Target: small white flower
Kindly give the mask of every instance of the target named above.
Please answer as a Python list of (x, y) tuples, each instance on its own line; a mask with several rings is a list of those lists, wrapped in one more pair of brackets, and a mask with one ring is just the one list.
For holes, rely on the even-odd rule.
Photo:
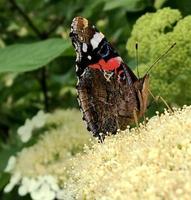
[(32, 119), (33, 126), (36, 128), (40, 128), (44, 126), (46, 122), (47, 117), (47, 113), (46, 115), (41, 109), (37, 114), (38, 115), (35, 115)]
[(11, 156), (8, 161), (8, 163), (5, 169), (3, 170), (6, 172), (10, 172), (14, 169), (16, 162), (16, 157), (15, 156)]
[(21, 196), (25, 196), (28, 192), (27, 187), (25, 185), (21, 185), (18, 190), (18, 194)]
[(55, 191), (58, 191), (59, 189), (56, 178), (50, 175), (45, 176), (43, 177), (44, 183), (45, 181), (48, 185), (49, 183), (50, 188)]
[(44, 199), (49, 200), (54, 200), (56, 196), (55, 192), (51, 190), (49, 185), (47, 183), (43, 183), (38, 189), (32, 192), (31, 193), (31, 198), (34, 200), (40, 200)]
[(4, 191), (5, 193), (9, 193), (14, 187), (14, 186), (11, 182), (5, 186)]
[(41, 183), (33, 178), (25, 177), (23, 177), (22, 180), (21, 184), (26, 187), (28, 192), (30, 192), (36, 190), (41, 184)]
[(34, 129), (33, 124), (32, 122), (31, 124), (31, 120), (27, 119), (25, 122), (25, 124), (19, 128), (17, 132), (20, 137), (21, 141), (25, 143), (26, 142), (28, 142), (31, 137), (33, 129)]
[(40, 185), (39, 181), (35, 180), (37, 179), (32, 178), (31, 180), (30, 178), (30, 184), (28, 185), (28, 189), (30, 193), (33, 191), (35, 191)]
[(33, 130), (36, 128), (40, 128), (44, 126), (45, 125), (48, 114), (45, 114), (41, 109), (31, 120), (29, 119), (26, 120), (24, 125), (19, 128), (17, 132), (20, 137), (22, 142), (24, 142), (24, 143), (29, 141), (32, 135)]
[(5, 188), (4, 187), (4, 192), (7, 193), (11, 191), (15, 186), (18, 182), (19, 184), (19, 182), (21, 178), (21, 174), (19, 173), (15, 173), (11, 178), (9, 184), (8, 182), (8, 186), (7, 184)]

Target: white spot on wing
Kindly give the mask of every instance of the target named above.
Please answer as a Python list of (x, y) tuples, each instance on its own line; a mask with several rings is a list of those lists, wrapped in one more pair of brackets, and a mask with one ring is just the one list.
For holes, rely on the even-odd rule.
[(84, 43), (83, 42), (82, 47), (83, 52), (87, 52), (87, 45), (88, 44)]
[[(78, 76), (77, 79), (77, 87), (79, 85), (79, 81), (80, 81)], [(78, 98), (77, 97), (77, 99), (78, 99)]]
[(76, 67), (76, 72), (78, 72), (79, 68), (77, 64)]
[(76, 53), (76, 61), (79, 61), (80, 59), (80, 55), (77, 51)]
[(74, 43), (74, 47), (77, 52), (78, 48), (78, 47), (76, 43)]
[(92, 45), (93, 49), (97, 48), (99, 44), (102, 40), (104, 37), (105, 36), (101, 33), (97, 32), (93, 35), (93, 37), (90, 41), (90, 42)]
[(85, 74), (86, 72), (85, 69), (81, 75), (82, 78)]
[(87, 57), (90, 61), (92, 58), (89, 54)]

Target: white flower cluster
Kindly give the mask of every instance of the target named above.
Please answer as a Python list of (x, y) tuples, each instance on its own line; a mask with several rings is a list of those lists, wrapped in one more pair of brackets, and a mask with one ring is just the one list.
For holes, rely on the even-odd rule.
[(48, 175), (46, 176), (40, 176), (36, 179), (33, 178), (23, 177), (18, 192), (20, 196), (24, 196), (28, 193), (30, 193), (32, 199), (35, 200), (40, 200), (44, 199), (49, 200), (53, 200), (56, 198), (56, 194), (59, 190), (59, 188), (57, 182), (57, 180), (52, 176)]
[(45, 125), (48, 114), (44, 113), (41, 109), (32, 119), (26, 119), (25, 124), (18, 129), (17, 132), (20, 137), (21, 141), (24, 143), (29, 141), (32, 135), (32, 133), (35, 129), (43, 127)]
[[(4, 192), (7, 193), (11, 192), (13, 188), (17, 185), (18, 186), (18, 193), (20, 196), (24, 196), (28, 194), (30, 194), (31, 198), (34, 200), (40, 200), (44, 199), (48, 200), (52, 200), (56, 199), (63, 200), (67, 199), (68, 200), (72, 200), (74, 199), (70, 191), (64, 190), (60, 186), (58, 182), (58, 178), (50, 175), (45, 175), (39, 176), (35, 178), (24, 176), (24, 178), (20, 172), (14, 172), (14, 175), (13, 173), (9, 182), (4, 189)], [(16, 157), (12, 155), (9, 159), (6, 169), (3, 171), (8, 172), (10, 172), (15, 168), (16, 164)]]
[(4, 192), (10, 192), (13, 188), (15, 185), (19, 184), (19, 187), (18, 192), (20, 196), (25, 196), (26, 194), (30, 194), (31, 198), (34, 200), (43, 200), (41, 199), (49, 200), (53, 200), (56, 198), (57, 198), (57, 200), (60, 195), (60, 191), (59, 187), (57, 183), (57, 179), (52, 176), (49, 175), (45, 176), (40, 176), (36, 178), (23, 177), (22, 178), (20, 173), (17, 173), (12, 176), (10, 181), (8, 185), (5, 187)]
[(65, 191), (69, 191), (73, 193), (74, 199), (88, 199), (111, 200), (125, 199), (142, 200), (165, 199), (182, 200), (191, 199), (191, 140), (191, 106), (186, 106), (181, 109), (174, 109), (173, 113), (165, 111), (165, 113), (151, 118), (146, 125), (140, 125), (139, 129), (134, 129), (122, 131), (117, 135), (106, 138), (103, 144), (96, 144), (88, 150), (86, 150), (86, 154), (80, 155), (73, 159), (73, 167), (70, 171), (70, 178), (65, 186)]
[(4, 192), (8, 193), (9, 192), (20, 182), (21, 178), (21, 174), (19, 173), (15, 173), (13, 176), (12, 174), (9, 184), (8, 183), (4, 189)]
[(15, 156), (11, 156), (8, 161), (8, 163), (5, 169), (3, 170), (6, 172), (10, 172), (14, 169), (16, 162), (16, 157)]
[[(90, 134), (88, 134), (81, 118), (81, 113), (75, 109), (71, 109), (67, 110), (58, 110), (51, 114), (45, 114), (41, 111), (34, 117), (31, 120), (27, 120), (24, 126), (20, 128), (20, 132), (25, 141), (27, 141), (25, 134), (32, 136), (32, 130), (47, 125), (54, 125), (40, 136), (38, 141), (31, 146), (23, 148), (16, 156), (10, 156), (6, 169), (4, 171), (11, 174), (11, 179), (4, 189), (4, 192), (9, 193), (16, 185), (18, 188), (18, 193), (21, 197), (29, 193), (33, 200), (51, 200), (55, 199), (66, 200), (73, 199), (70, 191), (63, 189), (68, 177), (68, 171), (72, 168), (70, 159), (78, 153), (83, 151), (84, 144), (88, 144), (90, 139)], [(29, 124), (29, 132), (27, 129), (27, 124)]]
[(95, 142), (93, 146), (84, 148), (85, 153), (78, 154), (83, 148), (84, 144), (88, 144), (89, 138), (80, 118), (80, 113), (75, 110), (68, 110), (56, 113), (51, 116), (57, 123), (60, 120), (61, 125), (49, 131), (42, 135), (36, 144), (30, 147), (24, 148), (15, 158), (11, 157), (8, 163), (6, 171), (12, 174), (9, 184), (5, 187), (4, 192), (10, 192), (17, 184), (20, 197), (29, 194), (33, 200), (50, 200), (57, 199), (61, 200), (90, 199), (99, 199), (103, 200), (110, 199), (114, 200), (121, 199), (145, 200), (152, 199), (190, 199), (191, 195), (191, 175), (190, 171), (191, 163), (191, 106), (186, 106), (181, 109), (174, 109), (174, 113), (165, 111), (165, 113), (160, 115), (158, 114), (150, 119), (146, 125), (140, 124), (139, 129), (127, 129), (114, 136), (107, 137), (103, 144)]

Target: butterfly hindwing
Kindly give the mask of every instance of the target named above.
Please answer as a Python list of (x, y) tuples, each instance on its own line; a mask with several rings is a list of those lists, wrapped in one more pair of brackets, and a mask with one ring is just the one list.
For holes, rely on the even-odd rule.
[(138, 95), (137, 88), (134, 86), (143, 84), (136, 84), (140, 82), (128, 66), (126, 66), (122, 59), (109, 42), (108, 42), (103, 34), (97, 30), (95, 26), (91, 25), (87, 19), (81, 17), (77, 17), (72, 21), (70, 36), (77, 55), (76, 58), (76, 71), (78, 79), (77, 88), (79, 104), (83, 113), (83, 119), (86, 121), (88, 130), (92, 132), (93, 135), (100, 138), (100, 132), (103, 136), (109, 133), (116, 133), (117, 129), (123, 129), (134, 120), (134, 110), (138, 111), (140, 108), (140, 104), (139, 99), (142, 94)]

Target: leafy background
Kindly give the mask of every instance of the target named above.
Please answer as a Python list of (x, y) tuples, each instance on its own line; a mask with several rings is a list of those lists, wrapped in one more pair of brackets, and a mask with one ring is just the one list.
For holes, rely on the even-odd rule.
[[(76, 93), (75, 89), (76, 79), (74, 66), (75, 58), (75, 54), (70, 42), (69, 37), (70, 25), (73, 18), (78, 15), (86, 17), (95, 24), (101, 30), (131, 68), (134, 69), (136, 65), (136, 60), (133, 56), (133, 45), (131, 45), (131, 50), (127, 51), (126, 45), (131, 35), (132, 30), (137, 20), (147, 12), (155, 13), (159, 9), (166, 7), (178, 9), (184, 18), (191, 14), (191, 4), (190, 0), (177, 1), (179, 0), (164, 0), (98, 0), (94, 1), (86, 0), (35, 0), (31, 1), (23, 0), (1, 0), (0, 5), (0, 103), (0, 199), (30, 199), (30, 196), (23, 197), (17, 196), (17, 192), (14, 190), (10, 193), (4, 195), (3, 190), (9, 179), (9, 175), (3, 171), (7, 164), (10, 155), (14, 155), (19, 151), (25, 147), (34, 144), (38, 137), (33, 139), (28, 144), (23, 144), (19, 139), (17, 133), (18, 128), (24, 124), (26, 119), (31, 119), (40, 109), (52, 113), (56, 110), (70, 108), (77, 108)], [(182, 105), (190, 102), (191, 99), (178, 96), (170, 98), (170, 94), (167, 91), (164, 97), (172, 103), (170, 104)], [(149, 116), (157, 109), (161, 109), (162, 106), (151, 106)], [(186, 86), (180, 89), (186, 94)], [(147, 59), (142, 55), (140, 49), (140, 58)], [(156, 94), (160, 93), (160, 88)], [(161, 72), (159, 68), (157, 72)]]

